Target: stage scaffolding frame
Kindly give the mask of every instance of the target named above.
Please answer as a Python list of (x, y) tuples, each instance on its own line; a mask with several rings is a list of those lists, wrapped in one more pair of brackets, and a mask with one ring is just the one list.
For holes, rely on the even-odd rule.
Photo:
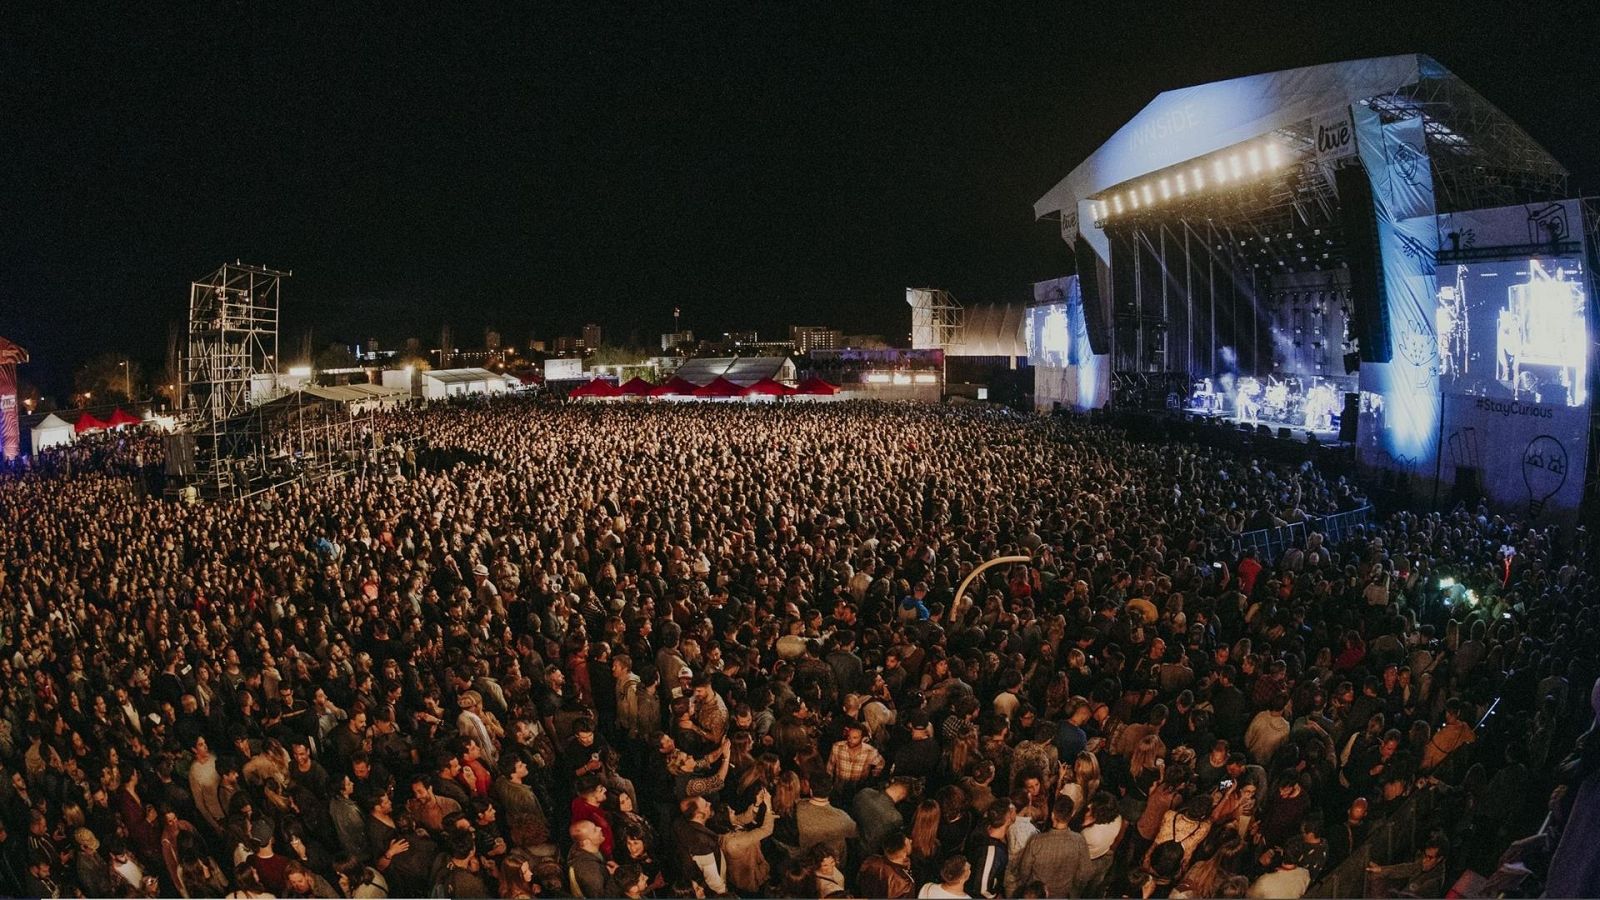
[(292, 272), (238, 262), (223, 265), (190, 285), (187, 336), (179, 394), (185, 428), (194, 438), (194, 471), (190, 483), (208, 497), (236, 496), (244, 490), (248, 457), (262, 453), (263, 420), (251, 404), (252, 381), (262, 374), (276, 379), (282, 278), (292, 277)]

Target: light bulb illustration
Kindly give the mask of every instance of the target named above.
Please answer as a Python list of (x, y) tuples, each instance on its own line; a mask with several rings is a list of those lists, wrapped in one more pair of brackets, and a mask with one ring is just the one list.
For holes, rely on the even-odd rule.
[(1523, 455), (1522, 468), (1523, 478), (1528, 491), (1530, 515), (1535, 518), (1541, 515), (1545, 503), (1561, 489), (1567, 479), (1568, 455), (1564, 445), (1554, 436), (1544, 434), (1536, 437), (1529, 443)]

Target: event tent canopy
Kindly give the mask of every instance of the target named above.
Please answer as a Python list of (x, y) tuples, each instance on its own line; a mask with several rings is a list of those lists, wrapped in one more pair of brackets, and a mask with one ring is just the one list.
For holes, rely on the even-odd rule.
[(85, 411), (79, 418), (74, 426), (75, 433), (82, 434), (89, 431), (98, 430), (104, 430), (109, 427), (107, 423), (95, 417), (92, 413)]
[(106, 423), (107, 427), (114, 429), (132, 425), (137, 426), (143, 424), (141, 419), (130, 414), (120, 408), (116, 408), (112, 415)]
[(620, 395), (642, 397), (649, 396), (656, 386), (640, 377), (636, 376), (619, 386)]
[(744, 389), (720, 375), (712, 381), (692, 391), (693, 396), (704, 398), (722, 398), (742, 396)]
[(783, 384), (770, 378), (764, 378), (745, 389), (745, 396), (788, 396), (796, 393), (796, 389)]
[(572, 397), (586, 397), (611, 398), (624, 395), (622, 390), (614, 384), (603, 379), (597, 378), (572, 390), (567, 396)]
[(796, 391), (798, 395), (823, 396), (830, 396), (839, 393), (840, 388), (818, 377), (814, 376), (800, 383)]
[(34, 425), (31, 430), (31, 440), (32, 452), (36, 453), (54, 446), (71, 444), (76, 434), (72, 424), (51, 413)]
[(650, 396), (658, 397), (676, 395), (691, 395), (698, 389), (698, 385), (679, 376), (675, 376), (668, 381), (650, 390)]

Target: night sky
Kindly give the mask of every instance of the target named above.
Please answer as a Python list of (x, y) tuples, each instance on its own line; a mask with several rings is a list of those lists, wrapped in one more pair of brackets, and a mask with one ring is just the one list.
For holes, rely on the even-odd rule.
[(188, 282), (235, 258), (295, 270), (285, 287), (284, 350), (311, 328), (316, 342), (435, 338), (446, 322), (466, 348), (490, 325), (518, 344), (600, 321), (610, 336), (654, 343), (680, 305), (686, 326), (703, 335), (744, 326), (775, 336), (793, 322), (903, 338), (910, 324), (902, 293), (907, 285), (945, 286), (968, 304), (1018, 298), (1028, 282), (1071, 271), (1070, 255), (1049, 223), (1034, 223), (1030, 204), (1162, 89), (1299, 65), (1419, 50), (1434, 55), (1525, 127), (1573, 172), (1575, 188), (1600, 188), (1600, 100), (1590, 59), (1600, 27), (1596, 4), (1574, 4), (1528, 22), (1526, 4), (1311, 4), (1057, 5), (1024, 18), (991, 20), (987, 6), (637, 4), (635, 8), (537, 3), (374, 5), (219, 2), (90, 12), (81, 4), (8, 5), (0, 17), (0, 332), (35, 352), (23, 376), (61, 393), (76, 362), (99, 351), (127, 352), (157, 367), (170, 325), (183, 319)]

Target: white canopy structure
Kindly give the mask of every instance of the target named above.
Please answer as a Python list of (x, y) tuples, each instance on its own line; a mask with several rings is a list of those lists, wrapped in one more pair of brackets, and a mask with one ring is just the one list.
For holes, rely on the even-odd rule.
[(31, 428), (31, 446), (34, 453), (56, 446), (72, 444), (75, 438), (75, 431), (72, 424), (51, 413)]
[(426, 371), (421, 373), (422, 394), (425, 399), (439, 399), (477, 394), (498, 394), (512, 390), (507, 377), (483, 368), (459, 368)]

